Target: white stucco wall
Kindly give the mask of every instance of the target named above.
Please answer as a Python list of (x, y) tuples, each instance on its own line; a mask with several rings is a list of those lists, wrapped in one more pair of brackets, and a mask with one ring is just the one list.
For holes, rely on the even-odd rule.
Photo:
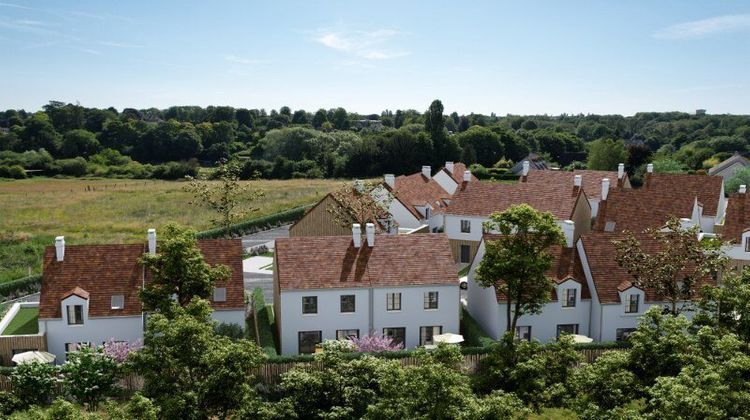
[[(474, 241), (478, 242), (481, 241), (483, 233), (482, 223), (490, 219), (487, 217), (480, 217), (445, 214), (444, 222), (445, 224), (445, 233), (449, 239)], [(471, 233), (461, 233), (461, 220), (469, 220), (471, 223)]]
[[(387, 288), (360, 288), (293, 291), (281, 291), (280, 295), (281, 327), (280, 325), (281, 352), (285, 355), (293, 355), (298, 353), (298, 332), (303, 331), (321, 331), (323, 340), (336, 339), (336, 330), (358, 329), (361, 337), (370, 333), (383, 334), (383, 328), (398, 327), (406, 327), (406, 346), (410, 348), (419, 346), (419, 327), (424, 326), (442, 326), (444, 333), (450, 332), (459, 333), (459, 291), (458, 280), (454, 286), (430, 286)], [(302, 300), (303, 296), (318, 296), (318, 314), (302, 314)], [(386, 293), (398, 292), (402, 294), (400, 311), (386, 311)], [(438, 291), (439, 296), (438, 310), (424, 310), (424, 291)], [(355, 313), (340, 313), (340, 295), (355, 295)]]
[(82, 325), (68, 325), (65, 313), (63, 319), (39, 319), (40, 332), (46, 331), (48, 351), (57, 356), (56, 363), (62, 363), (66, 362), (65, 353), (65, 343), (87, 342), (98, 346), (111, 339), (132, 342), (138, 339), (143, 340), (143, 322), (141, 316), (88, 318), (86, 314)]
[(233, 324), (237, 324), (244, 330), (246, 326), (245, 323), (245, 312), (243, 308), (238, 310), (216, 310), (212, 312), (212, 319), (220, 323)]
[(393, 220), (397, 223), (399, 227), (406, 228), (416, 228), (424, 224), (418, 219), (398, 200), (395, 199), (390, 202), (389, 209), (389, 213), (393, 218)]
[(453, 195), (458, 185), (454, 179), (446, 172), (440, 169), (433, 177), (434, 180), (447, 192), (451, 195)]
[(731, 165), (712, 175), (720, 176), (726, 181), (730, 179), (736, 174), (734, 173), (746, 167), (740, 162), (736, 162)]

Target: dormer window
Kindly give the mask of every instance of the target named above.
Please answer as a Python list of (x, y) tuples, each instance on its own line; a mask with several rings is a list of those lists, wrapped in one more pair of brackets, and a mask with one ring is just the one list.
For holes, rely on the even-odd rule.
[(70, 325), (83, 325), (83, 305), (67, 305), (67, 309), (68, 323)]
[(573, 288), (569, 288), (571, 289), (566, 289), (564, 290), (564, 294), (563, 307), (575, 307), (576, 305), (577, 290)]
[(639, 311), (639, 307), (640, 295), (636, 294), (630, 294), (628, 300), (628, 301), (626, 309), (626, 313), (638, 313)]
[(112, 295), (111, 298), (111, 309), (116, 310), (123, 309), (124, 307), (124, 295)]

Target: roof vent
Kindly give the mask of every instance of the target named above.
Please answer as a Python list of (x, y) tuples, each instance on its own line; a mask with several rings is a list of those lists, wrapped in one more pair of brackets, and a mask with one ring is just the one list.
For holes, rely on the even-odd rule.
[(385, 174), (384, 176), (384, 180), (385, 184), (389, 186), (391, 188), (395, 188), (395, 175), (393, 174)]
[(366, 235), (367, 243), (369, 247), (373, 247), (375, 242), (375, 227), (373, 223), (366, 223)]
[(463, 176), (463, 181), (466, 182), (470, 182), (471, 180), (471, 173), (469, 170), (465, 170)]
[(60, 262), (64, 260), (65, 248), (65, 241), (64, 236), (57, 236), (55, 239), (56, 257), (56, 261)]
[(357, 223), (356, 223), (352, 225), (352, 235), (353, 243), (355, 248), (360, 248), (361, 246), (361, 225)]
[(156, 230), (152, 228), (147, 230), (147, 236), (148, 248), (149, 254), (154, 255), (156, 254)]
[(624, 166), (625, 166), (624, 163), (619, 163), (618, 166), (618, 179), (623, 179), (625, 171)]
[(422, 170), (421, 172), (424, 177), (428, 179), (431, 179), (431, 166), (422, 166)]
[(574, 186), (577, 187), (581, 187), (582, 183), (582, 176), (580, 175), (574, 175)]

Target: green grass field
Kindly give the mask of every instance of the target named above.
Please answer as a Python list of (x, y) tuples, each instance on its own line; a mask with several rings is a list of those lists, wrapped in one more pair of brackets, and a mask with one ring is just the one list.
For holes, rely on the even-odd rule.
[(38, 333), (38, 322), (39, 308), (20, 308), (14, 317), (2, 333), (2, 335), (10, 335), (33, 334)]
[[(0, 182), (0, 283), (41, 271), (41, 258), (44, 246), (53, 244), (54, 236), (65, 235), (67, 244), (120, 243), (145, 240), (146, 230), (152, 227), (157, 229), (171, 221), (200, 230), (210, 228), (213, 215), (209, 210), (190, 204), (192, 195), (184, 190), (185, 182), (177, 181), (99, 179), (63, 179), (34, 178), (26, 180)], [(264, 191), (266, 196), (255, 202), (245, 204), (249, 207), (257, 207), (258, 211), (246, 214), (250, 218), (275, 213), (289, 208), (316, 202), (329, 192), (342, 184), (342, 180), (305, 180), (244, 181), (243, 183)]]

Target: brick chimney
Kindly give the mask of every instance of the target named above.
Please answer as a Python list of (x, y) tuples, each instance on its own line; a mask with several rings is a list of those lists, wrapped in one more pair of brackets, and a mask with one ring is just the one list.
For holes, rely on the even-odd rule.
[(423, 176), (429, 180), (430, 178), (431, 180), (431, 166), (422, 166), (422, 168), (421, 172)]
[(361, 180), (355, 180), (354, 183), (354, 188), (357, 192), (362, 193), (364, 193), (364, 182)]
[(565, 236), (566, 242), (566, 246), (571, 249), (573, 246), (574, 239), (575, 225), (574, 221), (570, 220), (564, 220), (562, 224), (562, 229)]
[(454, 163), (451, 161), (446, 161), (445, 163), (445, 167), (450, 174), (453, 174), (454, 168)]
[(154, 255), (156, 254), (156, 230), (152, 228), (147, 230), (147, 234), (148, 250), (149, 254)]
[(384, 177), (384, 182), (391, 188), (395, 188), (395, 175), (393, 174), (385, 174)]
[(65, 241), (64, 236), (58, 236), (55, 238), (56, 258), (57, 262), (61, 262), (64, 260), (65, 248)]
[(353, 243), (355, 248), (360, 248), (361, 246), (361, 225), (357, 223), (356, 223), (352, 225), (352, 235)]
[(373, 223), (367, 223), (366, 226), (366, 237), (367, 243), (369, 247), (373, 247), (375, 243), (375, 227)]
[(610, 187), (610, 180), (607, 178), (603, 178), (602, 181), (601, 199), (602, 201), (606, 201), (607, 199)]

